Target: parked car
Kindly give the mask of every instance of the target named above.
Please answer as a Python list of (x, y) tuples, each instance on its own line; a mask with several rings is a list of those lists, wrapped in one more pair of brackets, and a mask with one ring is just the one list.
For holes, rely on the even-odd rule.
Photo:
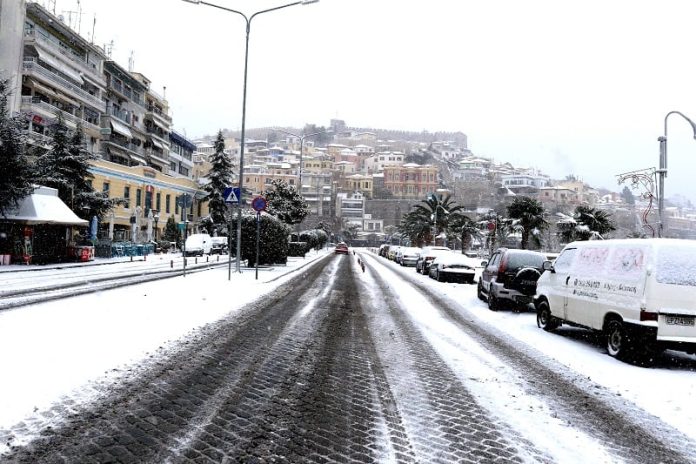
[(349, 254), (349, 252), (347, 244), (343, 242), (341, 242), (336, 245), (335, 250), (335, 254)]
[(491, 257), (484, 268), (478, 283), (477, 293), (480, 300), (487, 300), (489, 308), (494, 311), (505, 305), (511, 305), (514, 310), (519, 310), (532, 302), (535, 294), (537, 281), (543, 271), (543, 264), (546, 259), (545, 254), (535, 251), (503, 248), (499, 248)]
[(545, 272), (538, 281), (535, 302), (538, 326), (549, 332), (563, 324), (585, 327), (600, 332), (604, 337), (608, 354), (618, 359), (653, 359), (659, 350), (667, 348), (696, 353), (696, 249), (696, 240), (656, 239), (632, 239), (576, 242), (567, 244), (554, 263), (544, 262)]
[(440, 282), (457, 282), (474, 284), (475, 280), (477, 266), (481, 268), (481, 260), (474, 259), (461, 254), (453, 253), (448, 253), (436, 257), (431, 263), (429, 269), (429, 276)]
[(434, 246), (422, 247), (419, 257), (416, 262), (416, 271), (424, 275), (428, 274), (430, 262), (439, 254), (441, 254), (444, 252), (452, 252), (448, 247)]
[(420, 248), (412, 247), (401, 247), (396, 256), (396, 262), (402, 266), (415, 266), (417, 260), (420, 254)]
[(397, 245), (395, 246), (390, 246), (387, 255), (387, 259), (391, 261), (395, 261), (396, 255), (398, 251), (401, 247)]
[(211, 238), (209, 234), (193, 234), (188, 236), (185, 242), (185, 256), (202, 256), (205, 254), (210, 254), (212, 242)]
[(228, 250), (228, 237), (211, 237), (211, 249), (210, 254), (226, 254)]
[(389, 244), (381, 244), (378, 250), (378, 255), (382, 257), (386, 257), (390, 246)]

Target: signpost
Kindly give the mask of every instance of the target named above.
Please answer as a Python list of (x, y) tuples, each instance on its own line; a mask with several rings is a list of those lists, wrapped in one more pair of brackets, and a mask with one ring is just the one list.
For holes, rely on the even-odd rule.
[[(231, 249), (232, 225), (233, 208), (235, 204), (239, 207), (241, 207), (239, 200), (240, 196), (240, 192), (239, 188), (227, 187), (223, 192), (223, 198), (229, 209), (228, 232), (228, 281), (231, 280), (231, 257), (232, 253)], [(236, 255), (237, 262), (239, 262), (240, 256)]]
[(192, 199), (190, 195), (185, 193), (176, 198), (176, 202), (181, 208), (181, 215), (182, 223), (179, 227), (183, 227), (184, 236), (182, 249), (183, 259), (183, 276), (186, 277), (186, 252), (187, 226), (188, 219), (186, 209), (190, 207), (192, 203)]
[(267, 206), (267, 202), (264, 197), (258, 196), (253, 199), (252, 203), (252, 207), (257, 213), (256, 223), (257, 227), (256, 232), (256, 258), (255, 263), (256, 267), (255, 274), (255, 279), (258, 280), (258, 271), (260, 248), (260, 217), (261, 211), (265, 210)]

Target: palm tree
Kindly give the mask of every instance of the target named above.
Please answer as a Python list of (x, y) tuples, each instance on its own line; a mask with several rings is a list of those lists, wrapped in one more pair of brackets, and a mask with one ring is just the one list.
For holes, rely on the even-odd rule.
[(451, 215), (460, 211), (462, 207), (454, 202), (449, 194), (442, 199), (435, 195), (429, 195), (426, 200), (422, 200), (420, 204), (414, 205), (411, 212), (403, 217), (407, 219), (419, 228), (428, 223), (434, 230), (435, 237), (443, 232), (447, 233), (450, 227), (449, 224)]
[(411, 211), (405, 214), (397, 230), (402, 234), (408, 237), (412, 243), (418, 246), (422, 246), (432, 240), (432, 223), (421, 215), (415, 211)]
[(471, 247), (472, 241), (476, 238), (481, 238), (482, 236), (480, 228), (477, 222), (465, 215), (458, 212), (450, 217), (450, 228), (461, 238), (462, 244), (462, 253)]
[(562, 235), (563, 239), (569, 242), (576, 240), (589, 240), (593, 238), (601, 238), (606, 234), (616, 229), (609, 213), (587, 206), (578, 206), (576, 209), (572, 219), (564, 221), (567, 226), (563, 227)]
[(524, 196), (522, 197), (516, 197), (507, 208), (509, 218), (512, 219), (512, 227), (520, 230), (522, 235), (521, 240), (521, 245), (522, 249), (527, 249), (530, 237), (534, 230), (542, 230), (546, 228), (548, 224), (544, 217), (544, 208), (538, 200)]

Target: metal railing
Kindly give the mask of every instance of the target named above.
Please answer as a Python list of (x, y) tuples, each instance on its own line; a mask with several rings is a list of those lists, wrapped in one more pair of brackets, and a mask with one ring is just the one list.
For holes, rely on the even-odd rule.
[(77, 124), (82, 124), (83, 127), (99, 130), (99, 126), (89, 122), (81, 118), (63, 110), (55, 106), (33, 97), (22, 97), (22, 105), (30, 105), (39, 107), (54, 115), (59, 111), (65, 119)]
[(96, 64), (90, 63), (73, 53), (68, 52), (57, 44), (50, 40), (48, 37), (41, 34), (36, 34), (36, 31), (33, 30), (29, 31), (25, 31), (25, 36), (30, 37), (41, 43), (41, 45), (51, 49), (51, 50), (61, 54), (69, 59), (83, 70), (89, 72), (93, 78), (97, 79), (98, 82), (104, 82), (104, 78), (97, 68)]
[(132, 152), (142, 157), (146, 156), (145, 155), (145, 150), (141, 147), (129, 142), (125, 142), (121, 140), (112, 134), (107, 136), (102, 136), (102, 142), (110, 143)]
[(76, 85), (71, 83), (53, 72), (45, 68), (33, 60), (25, 60), (23, 63), (23, 69), (26, 74), (37, 74), (46, 78), (58, 85), (65, 90), (72, 93), (83, 100), (98, 108), (100, 112), (105, 112), (106, 107), (105, 103), (93, 95), (85, 91)]

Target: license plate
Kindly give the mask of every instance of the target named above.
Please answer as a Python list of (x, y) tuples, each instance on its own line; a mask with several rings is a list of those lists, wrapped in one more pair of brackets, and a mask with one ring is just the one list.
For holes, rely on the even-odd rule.
[(695, 324), (695, 318), (692, 316), (666, 316), (665, 321), (667, 325), (692, 326), (696, 325)]

